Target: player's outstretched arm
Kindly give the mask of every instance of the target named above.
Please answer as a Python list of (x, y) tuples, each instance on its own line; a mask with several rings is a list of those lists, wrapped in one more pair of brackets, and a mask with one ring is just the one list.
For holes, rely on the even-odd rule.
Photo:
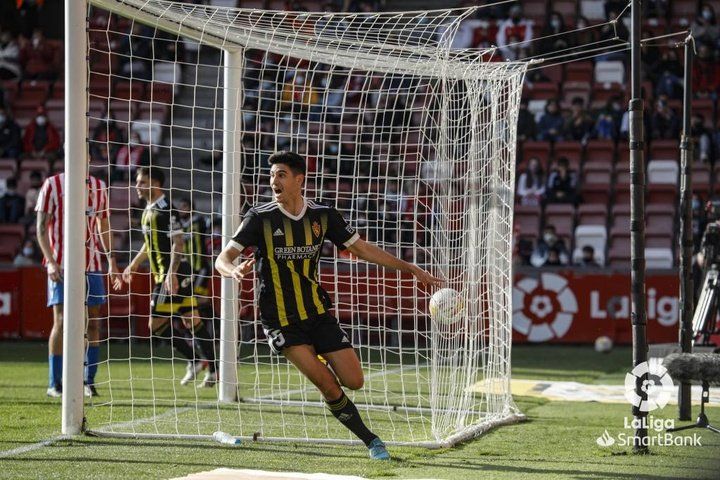
[(140, 250), (125, 269), (122, 274), (123, 279), (127, 284), (131, 283), (133, 274), (137, 271), (140, 265), (148, 258), (146, 245), (144, 243)]
[(218, 256), (215, 262), (215, 266), (218, 271), (223, 277), (232, 278), (239, 282), (245, 276), (251, 272), (255, 263), (255, 258), (245, 259), (236, 266), (233, 262), (240, 256), (241, 252), (238, 249), (231, 245), (227, 245)]
[(438, 286), (442, 284), (443, 280), (433, 275), (414, 264), (404, 261), (385, 251), (372, 243), (359, 239), (347, 248), (351, 253), (366, 261), (397, 270), (413, 274), (419, 282), (429, 286)]

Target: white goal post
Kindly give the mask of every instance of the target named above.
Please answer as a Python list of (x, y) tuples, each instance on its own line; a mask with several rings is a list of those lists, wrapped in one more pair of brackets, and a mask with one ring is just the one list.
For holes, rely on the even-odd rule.
[[(430, 293), (409, 276), (367, 264), (329, 247), (322, 251), (320, 281), (334, 302), (335, 314), (354, 343), (367, 379), (363, 388), (349, 394), (372, 430), (389, 444), (435, 447), (452, 445), (500, 425), (522, 420), (510, 393), (512, 216), (517, 116), (526, 62), (492, 62), (494, 50), (452, 50), (451, 44), (460, 22), (480, 8), (363, 14), (290, 12), (227, 8), (157, 0), (91, 0), (87, 11), (83, 2), (68, 2), (66, 59), (67, 142), (66, 179), (84, 179), (86, 140), (92, 153), (90, 172), (108, 181), (115, 252), (122, 263), (137, 251), (142, 238), (137, 221), (143, 206), (134, 199), (132, 169), (119, 160), (123, 148), (128, 162), (134, 152), (144, 152), (143, 162), (166, 173), (166, 196), (172, 204), (189, 202), (190, 216), (206, 224), (207, 230), (199, 233), (211, 249), (203, 254), (212, 265), (212, 245), (229, 241), (248, 206), (268, 201), (268, 155), (281, 148), (296, 151), (308, 159), (305, 197), (331, 202), (364, 238), (447, 279), (463, 298), (463, 316), (452, 323), (431, 322), (426, 309)], [(76, 312), (84, 310), (80, 286), (66, 294), (66, 353), (65, 384), (75, 379), (63, 399), (63, 433), (78, 433), (83, 425), (94, 435), (210, 439), (216, 430), (259, 441), (359, 442), (327, 413), (319, 393), (284, 358), (271, 354), (259, 323), (252, 280), (241, 284), (209, 274), (220, 288), (199, 295), (208, 304), (219, 306), (217, 337), (219, 384), (213, 389), (178, 385), (186, 363), (168, 350), (152, 349), (146, 331), (148, 290), (109, 294), (111, 306), (127, 305), (123, 319), (111, 307), (102, 319), (104, 333), (97, 386), (102, 395), (83, 405), (80, 382), (82, 358), (75, 336), (82, 328)], [(66, 278), (82, 278), (84, 253), (77, 246), (66, 254)], [(68, 202), (82, 205), (82, 183), (67, 180)], [(65, 232), (82, 231), (82, 216), (67, 216)], [(78, 14), (88, 30), (78, 34)]]

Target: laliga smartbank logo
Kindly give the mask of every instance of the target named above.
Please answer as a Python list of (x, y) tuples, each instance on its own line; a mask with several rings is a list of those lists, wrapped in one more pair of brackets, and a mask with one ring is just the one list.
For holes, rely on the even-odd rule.
[[(674, 384), (669, 374), (666, 369), (659, 360), (651, 359), (651, 362), (643, 362), (637, 365), (630, 373), (626, 374), (625, 381), (625, 398), (642, 412), (648, 412), (664, 408), (667, 404), (674, 390)], [(636, 384), (644, 375), (648, 375), (642, 382), (641, 389), (646, 395), (647, 399), (643, 399), (636, 391)]]
[[(689, 435), (675, 435), (666, 431), (675, 427), (674, 419), (657, 418), (652, 415), (639, 418), (624, 416), (623, 431), (614, 436), (609, 433), (607, 429), (596, 440), (597, 445), (601, 447), (609, 447), (616, 445), (623, 447), (639, 444), (646, 447), (651, 446), (701, 446), (701, 436), (697, 434)], [(642, 412), (649, 412), (664, 408), (669, 401), (674, 391), (674, 385), (672, 379), (660, 360), (651, 359), (651, 361), (639, 364), (625, 377), (625, 396), (629, 403), (636, 407)], [(635, 431), (641, 428), (647, 429), (647, 436), (643, 438), (636, 437)], [(644, 376), (640, 388), (645, 394), (646, 398), (637, 394), (636, 389), (637, 382)]]

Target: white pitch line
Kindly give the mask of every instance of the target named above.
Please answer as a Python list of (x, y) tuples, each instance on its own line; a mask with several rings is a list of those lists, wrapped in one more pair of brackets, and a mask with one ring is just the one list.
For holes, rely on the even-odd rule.
[(65, 435), (61, 435), (33, 444), (24, 446), (9, 450), (4, 451), (0, 451), (0, 458), (10, 457), (19, 455), (45, 447), (53, 444), (57, 442), (63, 440), (71, 438)]
[(113, 424), (94, 430), (95, 432), (100, 433), (106, 432), (110, 433), (117, 429), (124, 429), (128, 427), (133, 427), (153, 422), (163, 418), (184, 413), (193, 409), (189, 407), (183, 407), (179, 409), (172, 409), (160, 414), (116, 424)]

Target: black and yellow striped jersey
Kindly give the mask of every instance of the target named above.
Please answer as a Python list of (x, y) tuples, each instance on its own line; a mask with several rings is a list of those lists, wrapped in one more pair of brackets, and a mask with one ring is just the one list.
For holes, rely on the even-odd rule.
[(246, 213), (230, 244), (239, 250), (249, 247), (258, 247), (255, 255), (260, 282), (259, 305), (263, 323), (283, 326), (325, 313), (333, 306), (328, 294), (319, 284), (318, 265), (324, 240), (328, 239), (341, 249), (347, 248), (360, 237), (335, 208), (306, 199), (302, 210), (298, 216), (291, 215), (275, 202), (255, 206)]
[(180, 220), (180, 224), (184, 234), (184, 252), (191, 266), (193, 275), (197, 275), (206, 276), (210, 274), (210, 256), (206, 245), (207, 229), (205, 220), (201, 217), (196, 215), (190, 217), (186, 220)]
[(182, 229), (172, 208), (163, 194), (153, 202), (147, 205), (142, 214), (141, 223), (147, 254), (153, 276), (156, 283), (162, 283), (170, 266), (172, 243), (171, 239), (175, 235), (182, 234)]

